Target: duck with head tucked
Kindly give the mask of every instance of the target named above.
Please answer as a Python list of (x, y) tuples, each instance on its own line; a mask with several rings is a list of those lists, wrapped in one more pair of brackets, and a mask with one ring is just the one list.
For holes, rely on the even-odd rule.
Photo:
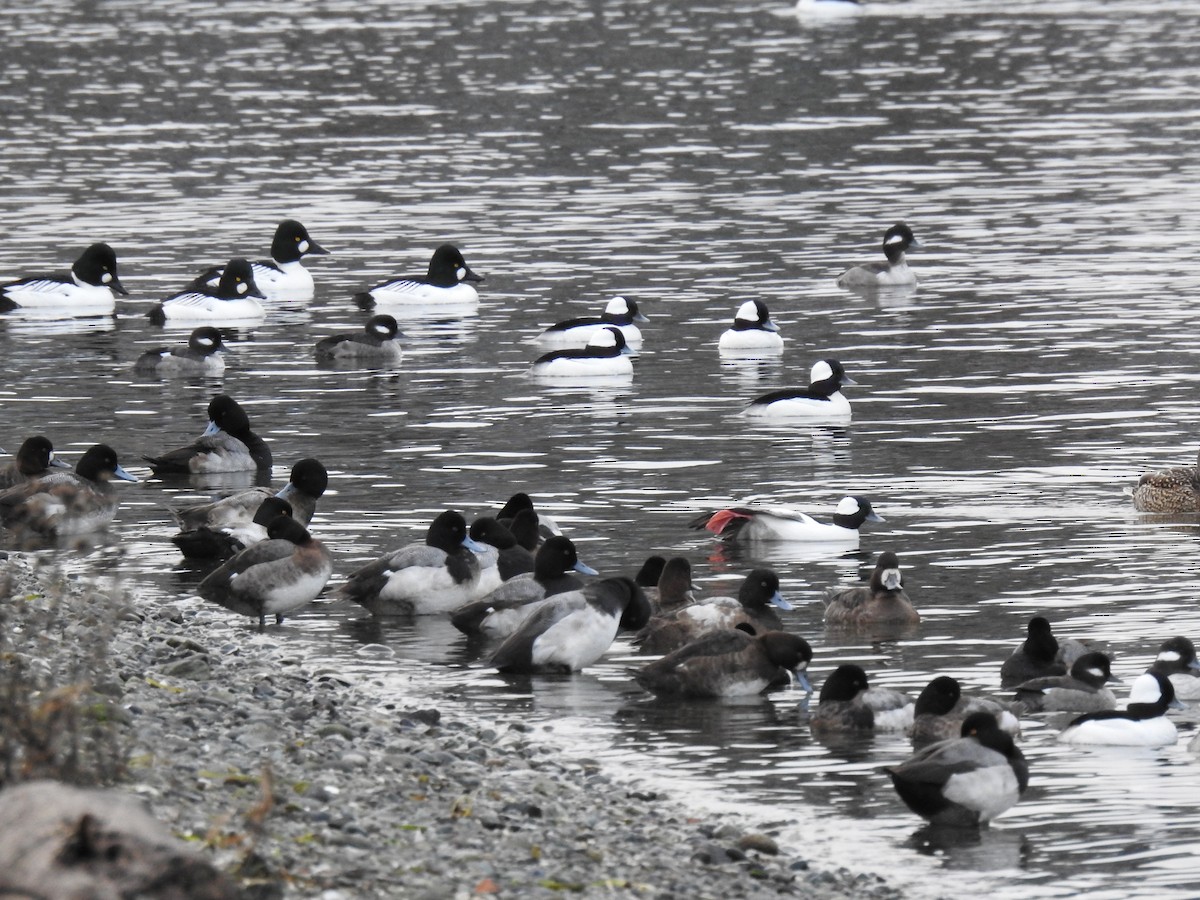
[(961, 735), (963, 723), (967, 717), (976, 712), (986, 712), (992, 714), (1002, 730), (1019, 737), (1021, 730), (1019, 720), (1011, 707), (998, 701), (983, 697), (963, 697), (959, 682), (951, 676), (936, 676), (922, 691), (914, 704), (914, 719), (911, 731), (911, 738), (914, 745), (920, 746), (936, 741), (952, 739)]
[(1146, 513), (1187, 514), (1200, 512), (1200, 454), (1196, 465), (1170, 468), (1143, 474), (1130, 492), (1135, 510)]
[(859, 529), (866, 521), (881, 522), (885, 520), (872, 510), (871, 502), (865, 497), (845, 497), (837, 505), (831, 523), (823, 523), (800, 511), (781, 506), (750, 504), (728, 508), (712, 513), (704, 513), (689, 522), (689, 528), (707, 530), (725, 540), (827, 544), (832, 547), (854, 549), (859, 545)]
[(202, 436), (186, 446), (169, 451), (157, 457), (143, 457), (157, 475), (215, 473), (268, 470), (272, 463), (272, 454), (267, 444), (251, 430), (248, 416), (238, 402), (224, 393), (213, 397), (208, 406), (209, 424)]
[(4, 491), (21, 484), (41, 478), (52, 473), (54, 469), (70, 469), (69, 464), (56, 457), (50, 440), (43, 435), (35, 435), (23, 441), (14, 459), (0, 467), (0, 491)]
[(466, 519), (458, 511), (448, 510), (438, 515), (429, 526), (424, 542), (408, 544), (358, 569), (338, 591), (341, 595), (361, 605), (376, 616), (400, 615), (407, 616), (448, 613), (463, 604), (480, 598), (500, 585), (495, 549), (475, 542), (469, 537)]
[(797, 684), (807, 693), (813, 692), (805, 673), (812, 658), (812, 649), (804, 639), (781, 631), (769, 631), (755, 636), (743, 629), (733, 628), (709, 633), (636, 671), (634, 677), (638, 684), (656, 696), (694, 699), (747, 696), (761, 693), (775, 687)]
[(267, 528), (274, 519), (280, 516), (294, 517), (291, 504), (277, 496), (266, 496), (250, 521), (245, 523), (238, 522), (216, 527), (204, 526), (179, 532), (170, 539), (187, 559), (225, 560), (248, 547), (267, 539)]
[(1059, 643), (1053, 634), (1049, 621), (1040, 615), (1029, 620), (1026, 639), (1001, 665), (1001, 687), (1012, 688), (1031, 679), (1066, 674), (1067, 668), (1059, 659)]
[(0, 519), (6, 527), (48, 536), (81, 534), (105, 527), (114, 517), (118, 504), (117, 494), (110, 482), (113, 478), (133, 482), (138, 480), (122, 468), (113, 449), (105, 444), (98, 444), (86, 451), (77, 464), (74, 472), (64, 471), (51, 473), (36, 480), (20, 484), (0, 494)]
[(309, 457), (297, 461), (292, 467), (288, 483), (277, 492), (268, 487), (254, 487), (232, 493), (210, 502), (191, 505), (172, 511), (183, 532), (207, 528), (221, 528), (243, 526), (249, 523), (266, 498), (274, 496), (286, 501), (294, 518), (306, 527), (311, 523), (318, 501), (328, 489), (329, 477), (326, 468), (319, 460)]
[(821, 689), (818, 707), (811, 717), (810, 725), (814, 732), (856, 732), (876, 730), (905, 730), (911, 727), (914, 719), (914, 702), (908, 695), (891, 689), (870, 687), (866, 672), (857, 664), (845, 664), (838, 667), (829, 675)]

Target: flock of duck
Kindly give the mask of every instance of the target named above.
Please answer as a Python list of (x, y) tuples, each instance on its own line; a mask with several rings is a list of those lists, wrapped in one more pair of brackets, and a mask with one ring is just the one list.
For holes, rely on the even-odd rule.
[[(813, 693), (806, 672), (814, 652), (804, 638), (788, 633), (777, 611), (790, 609), (773, 570), (762, 568), (748, 573), (735, 596), (695, 598), (688, 559), (651, 556), (634, 575), (603, 578), (579, 559), (573, 542), (521, 492), (502, 508), (469, 523), (460, 511), (446, 510), (431, 521), (424, 540), (397, 548), (351, 573), (336, 593), (376, 616), (446, 615), (457, 629), (492, 646), (490, 664), (504, 673), (578, 672), (600, 660), (623, 629), (643, 652), (660, 657), (630, 673), (638, 685), (659, 697), (712, 698), (755, 694), (785, 686)], [(1200, 699), (1200, 668), (1192, 642), (1180, 636), (1165, 642), (1152, 666), (1133, 682), (1126, 708), (1117, 709), (1109, 657), (1073, 641), (1057, 642), (1046, 619), (1035, 616), (1022, 643), (1000, 669), (1001, 687), (1014, 692), (1008, 701), (964, 696), (956, 679), (940, 675), (916, 698), (872, 686), (859, 665), (839, 665), (824, 682), (809, 723), (816, 734), (905, 729), (919, 749), (913, 757), (887, 770), (902, 801), (933, 823), (961, 826), (984, 824), (1016, 803), (1029, 783), (1029, 767), (1015, 742), (1021, 715), (1061, 712), (1078, 714), (1057, 737), (1067, 743), (1163, 746), (1178, 737), (1166, 711), (1183, 699)], [(173, 511), (179, 530), (170, 540), (188, 557), (213, 562), (197, 589), (201, 597), (264, 624), (308, 605), (324, 591), (334, 573), (333, 555), (308, 529), (329, 477), (320, 461), (308, 458), (297, 461), (283, 490), (257, 487)], [(202, 273), (150, 312), (152, 321), (207, 322), (192, 331), (186, 346), (145, 352), (135, 367), (161, 374), (220, 374), (223, 339), (218, 326), (264, 315), (263, 299), (314, 288), (302, 257), (327, 253), (298, 221), (286, 220), (276, 230), (270, 262), (252, 263), (240, 257)], [(42, 434), (25, 439), (12, 461), (0, 468), (0, 522), (19, 536), (71, 535), (102, 528), (113, 518), (119, 500), (113, 480), (135, 481), (107, 444), (92, 446), (71, 471)], [(632, 372), (629, 354), (640, 346), (643, 317), (633, 301), (618, 297), (599, 316), (563, 321), (538, 336), (544, 352), (532, 365), (535, 376), (603, 379)], [(813, 543), (839, 550), (856, 549), (863, 524), (881, 520), (865, 497), (845, 497), (827, 523), (790, 508), (750, 504), (705, 513), (689, 523), (726, 541)], [(273, 455), (235, 399), (220, 393), (209, 402), (207, 428), (188, 445), (143, 458), (158, 476), (271, 470)], [(79, 256), (69, 276), (31, 276), (0, 285), (0, 307), (75, 315), (112, 314), (115, 293), (124, 293), (112, 248), (96, 243)], [(881, 552), (868, 583), (827, 591), (824, 620), (830, 628), (915, 627), (921, 618), (904, 589), (898, 556)], [(446, 243), (433, 254), (426, 277), (389, 280), (355, 295), (360, 307), (401, 311), (414, 304), (446, 306), (477, 303), (476, 276), (455, 247)], [(774, 391), (750, 402), (745, 414), (848, 423), (852, 412), (840, 386), (853, 383), (836, 359), (814, 363), (807, 388)], [(396, 316), (376, 311), (359, 333), (323, 338), (313, 349), (318, 358), (394, 362), (402, 355)], [(1200, 464), (1144, 476), (1132, 495), (1139, 511), (1200, 511)], [(746, 301), (717, 345), (723, 356), (768, 356), (782, 352), (783, 340), (762, 301)], [(849, 269), (837, 282), (848, 289), (913, 284), (904, 253), (918, 242), (902, 222), (885, 232), (882, 261)]]

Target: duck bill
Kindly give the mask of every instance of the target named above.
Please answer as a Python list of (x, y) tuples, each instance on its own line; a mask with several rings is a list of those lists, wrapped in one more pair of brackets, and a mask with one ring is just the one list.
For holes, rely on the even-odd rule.
[(865, 520), (875, 522), (885, 522), (886, 520), (873, 511), (872, 511), (866, 515)]
[(639, 311), (633, 316), (632, 321), (639, 323), (646, 323), (650, 321), (650, 319)]
[(476, 541), (468, 535), (462, 540), (462, 546), (466, 547), (476, 553), (486, 553), (493, 549), (489, 546)]
[(791, 611), (796, 608), (791, 603), (784, 599), (780, 593), (776, 592), (772, 598), (768, 602), (768, 604), (785, 611)]
[(131, 474), (118, 464), (113, 474), (118, 479), (134, 483), (138, 483), (139, 479)]
[(768, 320), (761, 325), (762, 329), (771, 332), (779, 332), (779, 327), (772, 321)]
[(331, 255), (330, 252), (314, 240), (309, 237), (308, 242), (309, 246), (306, 252), (307, 255)]
[(48, 465), (52, 468), (70, 468), (70, 464), (67, 462), (62, 460), (57, 457), (52, 457)]
[(220, 433), (221, 429), (214, 421), (210, 420), (206, 428), (202, 434), (202, 437), (212, 436), (216, 434)]
[(810, 695), (814, 693), (813, 687), (804, 670), (790, 670), (790, 673), (796, 686), (803, 690), (806, 694)]
[(582, 574), (593, 576), (600, 574), (598, 572), (589, 566), (581, 562), (578, 562), (574, 565), (573, 570)]
[(130, 292), (122, 285), (118, 277), (114, 275), (110, 281), (105, 285), (117, 294), (128, 296)]
[(459, 281), (477, 282), (476, 283), (484, 281), (484, 277), (477, 274), (467, 266), (463, 265), (463, 273)]
[(843, 374), (839, 379), (839, 385), (857, 385), (857, 382), (847, 375)]

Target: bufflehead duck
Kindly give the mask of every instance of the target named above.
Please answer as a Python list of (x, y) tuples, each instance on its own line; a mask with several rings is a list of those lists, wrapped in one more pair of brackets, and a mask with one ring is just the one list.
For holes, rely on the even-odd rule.
[(1148, 670), (1165, 675), (1169, 678), (1177, 698), (1181, 700), (1200, 700), (1200, 665), (1193, 642), (1184, 636), (1176, 636), (1164, 642), (1160, 647), (1157, 657)]
[(879, 555), (868, 585), (828, 590), (824, 598), (825, 605), (824, 620), (827, 625), (840, 626), (865, 626), (881, 624), (912, 625), (919, 623), (920, 616), (913, 606), (902, 585), (899, 560), (896, 554), (886, 550)]
[(69, 275), (52, 275), (28, 276), (0, 285), (0, 312), (27, 309), (46, 314), (93, 316), (113, 314), (115, 307), (115, 294), (128, 295), (118, 277), (116, 254), (107, 243), (95, 243), (86, 248), (73, 265)]
[(1050, 624), (1044, 617), (1037, 616), (1028, 621), (1027, 636), (1020, 646), (1001, 665), (1001, 687), (1011, 688), (1035, 678), (1067, 674), (1067, 667), (1059, 660), (1059, 644), (1052, 632)]
[(267, 487), (255, 487), (233, 493), (212, 502), (192, 505), (172, 512), (181, 527), (184, 531), (202, 528), (221, 528), (248, 524), (264, 499), (274, 496), (287, 502), (294, 518), (307, 528), (311, 521), (318, 501), (328, 488), (328, 473), (324, 465), (316, 458), (303, 458), (294, 464), (290, 472), (288, 484), (277, 492)]
[(901, 692), (883, 688), (870, 688), (865, 670), (854, 664), (845, 664), (836, 668), (826, 679), (819, 696), (819, 704), (809, 723), (814, 732), (835, 732), (881, 730), (904, 730), (911, 727), (914, 717), (914, 704), (912, 698)]
[(798, 683), (807, 694), (813, 691), (805, 673), (812, 658), (812, 649), (804, 639), (781, 631), (769, 631), (755, 636), (738, 629), (727, 629), (707, 634), (636, 671), (633, 676), (639, 685), (657, 696), (697, 699), (756, 695), (774, 687)]
[(1059, 741), (1081, 745), (1108, 745), (1158, 747), (1173, 744), (1177, 738), (1177, 728), (1166, 716), (1167, 708), (1183, 706), (1176, 698), (1169, 678), (1157, 672), (1148, 672), (1139, 676), (1132, 685), (1126, 710), (1110, 710), (1086, 714), (1075, 719), (1058, 736)]
[(920, 245), (910, 228), (905, 223), (897, 223), (886, 231), (881, 248), (886, 256), (886, 262), (874, 262), (852, 267), (837, 278), (837, 286), (845, 288), (874, 288), (890, 286), (914, 286), (918, 280), (907, 264), (905, 254), (909, 248)]
[(1200, 511), (1200, 456), (1196, 466), (1176, 467), (1143, 474), (1131, 492), (1134, 507), (1138, 512), (1157, 513), (1195, 513)]
[(120, 466), (115, 451), (108, 445), (98, 444), (86, 451), (77, 464), (74, 472), (53, 472), (37, 480), (18, 485), (0, 494), (0, 519), (6, 527), (26, 530), (43, 535), (67, 535), (85, 533), (106, 526), (114, 517), (118, 504), (116, 492), (110, 482), (113, 478), (134, 482), (138, 480)]
[(228, 395), (220, 394), (213, 397), (208, 406), (209, 425), (201, 436), (186, 446), (169, 451), (157, 457), (143, 456), (155, 474), (179, 474), (222, 473), (261, 470), (269, 470), (272, 463), (272, 454), (267, 444), (251, 430), (248, 417), (240, 405)]
[(766, 304), (757, 300), (743, 302), (737, 311), (732, 326), (721, 335), (718, 342), (719, 354), (724, 357), (735, 358), (760, 358), (780, 355), (783, 351), (784, 342), (777, 325), (771, 320)]
[(1083, 713), (1115, 709), (1117, 700), (1104, 685), (1109, 682), (1120, 682), (1119, 678), (1112, 675), (1108, 657), (1098, 652), (1091, 652), (1079, 657), (1073, 664), (1069, 674), (1032, 679), (1017, 686), (1014, 699), (1028, 712), (1052, 712), (1056, 711)]
[(885, 520), (873, 511), (870, 501), (861, 497), (844, 497), (835, 508), (832, 524), (821, 523), (804, 513), (779, 506), (739, 506), (701, 515), (690, 522), (689, 527), (696, 529), (703, 528), (725, 539), (748, 541), (824, 543), (857, 547), (859, 542), (859, 528), (865, 521), (880, 522)]
[(437, 516), (429, 527), (423, 542), (408, 544), (358, 569), (340, 589), (342, 595), (364, 607), (374, 615), (425, 615), (446, 613), (463, 604), (482, 597), (500, 585), (495, 550), (470, 539), (465, 518), (457, 511), (447, 510)]
[(462, 632), (468, 634), (481, 634), (491, 637), (506, 637), (514, 632), (532, 613), (536, 604), (545, 599), (565, 592), (581, 590), (585, 583), (573, 574), (596, 575), (596, 571), (579, 560), (574, 544), (566, 536), (554, 536), (539, 547), (535, 559), (535, 568), (533, 572), (508, 579), (485, 597), (459, 607), (451, 613), (451, 623)]
[(911, 731), (912, 744), (920, 746), (936, 741), (947, 740), (961, 735), (963, 722), (970, 715), (977, 712), (987, 712), (993, 715), (1001, 729), (1014, 736), (1020, 736), (1020, 724), (1017, 716), (1010, 707), (995, 700), (982, 697), (963, 697), (959, 682), (951, 676), (938, 676), (931, 680), (918, 697), (914, 706), (914, 719)]
[(1029, 766), (1010, 734), (999, 727), (994, 716), (987, 712), (976, 712), (967, 717), (962, 724), (961, 736), (929, 745), (899, 765), (885, 768), (903, 802), (914, 812), (936, 825), (972, 827), (987, 823), (1016, 804), (1029, 785)]
[[(266, 299), (284, 299), (313, 294), (314, 282), (311, 274), (301, 263), (302, 257), (310, 255), (328, 255), (329, 251), (313, 240), (302, 223), (293, 219), (287, 219), (280, 222), (276, 229), (271, 248), (272, 261), (255, 261), (251, 263), (255, 283)], [(195, 279), (193, 288), (217, 288), (224, 268), (217, 266), (209, 269)]]
[(313, 538), (301, 524), (289, 516), (279, 515), (267, 526), (267, 539), (239, 552), (204, 578), (196, 589), (200, 596), (240, 614), (257, 617), (260, 631), (264, 628), (266, 615), (275, 615), (277, 623), (282, 623), (284, 615), (310, 603), (324, 588), (333, 572), (331, 555), (322, 542)]
[(49, 439), (41, 435), (36, 435), (28, 438), (22, 443), (14, 459), (0, 468), (0, 491), (4, 491), (21, 484), (52, 474), (54, 469), (70, 469), (69, 464), (55, 456), (52, 444)]
[(597, 661), (611, 645), (620, 628), (636, 629), (645, 624), (649, 615), (649, 604), (643, 591), (629, 578), (621, 576), (599, 580), (580, 591), (574, 591), (548, 598), (524, 624), (503, 642), (490, 663), (501, 672), (519, 674), (551, 672), (577, 672)]
[(193, 329), (186, 346), (148, 350), (139, 356), (134, 365), (135, 371), (144, 374), (216, 377), (224, 373), (225, 363), (222, 353), (227, 349), (219, 330), (209, 325)]
[(636, 637), (642, 652), (659, 654), (671, 652), (706, 634), (746, 626), (754, 634), (780, 630), (783, 624), (775, 609), (789, 611), (795, 608), (781, 596), (778, 575), (770, 569), (760, 568), (750, 572), (740, 584), (737, 597), (720, 596), (707, 598), (652, 618)]
[(446, 243), (434, 250), (425, 278), (405, 278), (389, 280), (355, 295), (354, 300), (362, 308), (397, 305), (474, 306), (478, 300), (478, 293), (471, 283), (485, 280), (469, 268), (461, 252), (454, 245)]
[(402, 353), (399, 327), (395, 318), (388, 314), (374, 315), (367, 321), (362, 331), (350, 334), (340, 334), (324, 338), (316, 344), (314, 352), (318, 360), (341, 360), (395, 362), (400, 360)]
[(583, 349), (567, 349), (552, 351), (541, 356), (534, 362), (531, 372), (535, 377), (560, 378), (629, 377), (633, 375), (633, 366), (629, 357), (630, 351), (620, 330), (610, 325), (596, 329)]
[(179, 532), (170, 539), (186, 558), (193, 559), (222, 560), (228, 559), (238, 552), (267, 539), (267, 528), (274, 519), (281, 515), (294, 517), (291, 504), (277, 496), (264, 497), (249, 522), (238, 522), (216, 527), (203, 526)]
[(255, 283), (250, 263), (242, 258), (234, 258), (225, 267), (217, 287), (211, 288), (205, 285), (192, 285), (158, 304), (146, 315), (153, 324), (162, 325), (169, 321), (189, 322), (193, 321), (234, 322), (261, 320), (265, 315), (263, 307), (256, 300), (265, 298)]
[(599, 328), (606, 326), (617, 327), (621, 332), (627, 345), (633, 349), (642, 345), (642, 336), (637, 324), (649, 321), (639, 310), (636, 302), (622, 297), (616, 297), (608, 303), (602, 315), (598, 317), (581, 317), (559, 322), (541, 333), (536, 341), (543, 347), (556, 348), (584, 347)]
[(823, 359), (814, 364), (810, 372), (810, 383), (807, 388), (786, 388), (770, 392), (752, 400), (744, 411), (745, 415), (757, 418), (796, 420), (807, 420), (817, 424), (850, 424), (852, 417), (850, 404), (840, 390), (843, 385), (856, 383), (845, 374), (841, 363), (834, 359)]

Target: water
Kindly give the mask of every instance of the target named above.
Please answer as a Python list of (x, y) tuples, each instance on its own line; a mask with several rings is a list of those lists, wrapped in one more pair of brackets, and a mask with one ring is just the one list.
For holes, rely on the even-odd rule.
[[(358, 2), (281, 10), (276, 4), (32, 3), (28, 14), (10, 23), (0, 87), (0, 275), (66, 267), (93, 240), (116, 246), (130, 296), (112, 323), (0, 321), (2, 446), (45, 431), (71, 460), (95, 440), (112, 442), (126, 463), (189, 440), (202, 428), (206, 402), (219, 389), (238, 396), (272, 444), (280, 480), (295, 459), (312, 455), (332, 471), (313, 529), (336, 553), (335, 581), (381, 551), (417, 537), (434, 514), (450, 505), (478, 515), (525, 488), (562, 523), (601, 573), (630, 572), (648, 551), (692, 558), (698, 584), (727, 593), (757, 559), (686, 529), (696, 511), (754, 494), (826, 516), (847, 493), (869, 495), (887, 523), (866, 530), (861, 552), (841, 559), (779, 547), (766, 554), (796, 607), (788, 625), (813, 642), (817, 683), (839, 662), (858, 661), (881, 683), (918, 691), (935, 672), (955, 675), (976, 691), (998, 688), (998, 668), (1030, 616), (1045, 613), (1059, 632), (1105, 645), (1127, 680), (1151, 660), (1159, 641), (1200, 631), (1193, 582), (1196, 520), (1145, 521), (1120, 489), (1145, 470), (1194, 460), (1200, 342), (1194, 334), (1195, 236), (1200, 231), (1198, 10), (1168, 1), (881, 3), (851, 22), (804, 23), (785, 5), (486, 1), (437, 4)], [(268, 638), (208, 609), (216, 633), (277, 642), (383, 684), (405, 701), (461, 703), (471, 714), (518, 715), (553, 729), (566, 751), (603, 760), (697, 805), (776, 824), (815, 859), (873, 869), (918, 896), (982, 888), (994, 896), (1166, 897), (1200, 890), (1197, 762), (1186, 751), (1196, 714), (1181, 715), (1178, 747), (1132, 755), (1068, 751), (1032, 720), (1023, 739), (1034, 780), (1026, 798), (983, 836), (952, 847), (937, 844), (901, 805), (877, 767), (904, 758), (907, 742), (891, 735), (831, 748), (813, 740), (791, 694), (753, 703), (658, 705), (630, 686), (628, 644), (581, 677), (527, 681), (500, 679), (441, 621), (376, 624), (354, 610), (324, 603)], [(232, 333), (229, 368), (220, 382), (156, 382), (133, 377), (137, 353), (187, 333), (150, 327), (143, 316), (153, 303), (229, 255), (265, 256), (280, 218), (294, 216), (334, 255), (314, 261), (317, 296), (273, 309), (263, 326)], [(422, 272), (437, 244), (456, 241), (486, 278), (478, 316), (403, 323), (411, 342), (395, 371), (317, 368), (311, 345), (366, 319), (349, 296), (385, 276)], [(123, 505), (110, 538), (69, 556), (74, 568), (119, 575), (148, 603), (188, 597), (199, 575), (178, 563), (165, 506), (207, 495), (205, 484), (151, 482), (122, 488)], [(558, 318), (595, 313), (617, 292), (635, 298), (651, 318), (632, 384), (552, 387), (529, 380), (530, 337)], [(876, 643), (824, 633), (819, 598), (824, 587), (864, 574), (878, 550), (895, 549), (925, 621), (912, 639)], [(851, 429), (754, 426), (735, 415), (751, 396), (803, 380), (814, 359), (836, 355), (859, 385)], [(909, 256), (924, 281), (918, 291), (860, 298), (832, 280), (848, 263), (874, 258), (883, 229), (907, 219), (925, 246)], [(758, 297), (788, 340), (778, 363), (720, 363), (715, 342), (745, 299)]]

